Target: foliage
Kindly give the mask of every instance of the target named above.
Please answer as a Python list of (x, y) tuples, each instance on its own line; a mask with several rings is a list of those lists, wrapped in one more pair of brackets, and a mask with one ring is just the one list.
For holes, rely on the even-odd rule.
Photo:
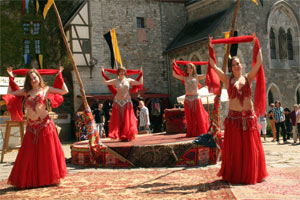
[[(34, 41), (39, 38), (41, 44), (40, 48), (43, 55), (43, 64), (44, 68), (57, 68), (57, 66), (64, 64), (65, 68), (69, 66), (70, 67), (65, 48), (58, 26), (57, 18), (53, 8), (51, 7), (45, 20), (42, 18), (41, 11), (37, 14), (31, 0), (29, 4), (29, 13), (22, 14), (22, 0), (16, 0), (12, 1), (4, 1), (0, 3), (0, 27), (1, 25), (0, 34), (0, 75), (5, 75), (7, 66), (12, 66), (15, 68), (24, 68), (24, 39), (30, 39), (30, 48), (31, 66), (26, 68), (36, 67), (35, 46)], [(69, 17), (70, 14), (73, 7), (79, 0), (67, 0), (62, 1), (56, 0), (56, 4), (62, 18), (63, 19)], [(40, 34), (38, 35), (28, 34), (24, 35), (23, 24), (26, 22), (40, 22)], [(33, 25), (30, 25), (31, 29), (33, 29)]]

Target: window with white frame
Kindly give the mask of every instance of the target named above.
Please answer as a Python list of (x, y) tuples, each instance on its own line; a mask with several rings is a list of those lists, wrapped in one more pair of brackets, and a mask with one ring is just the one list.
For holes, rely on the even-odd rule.
[(30, 40), (26, 39), (25, 41), (24, 39), (24, 54), (30, 54)]
[(36, 22), (34, 22), (33, 25), (33, 35), (38, 35), (40, 32), (40, 23)]
[(40, 54), (41, 53), (40, 46), (40, 40), (35, 40), (35, 52), (36, 54)]
[(26, 35), (30, 33), (30, 23), (26, 22), (27, 23), (23, 23), (23, 28), (25, 36)]

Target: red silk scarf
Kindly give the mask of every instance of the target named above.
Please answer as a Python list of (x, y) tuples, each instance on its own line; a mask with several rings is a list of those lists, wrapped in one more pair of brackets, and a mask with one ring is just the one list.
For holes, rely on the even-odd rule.
[[(139, 74), (139, 76), (134, 80), (139, 81), (140, 79), (143, 75), (143, 71), (139, 70), (133, 70), (127, 69), (126, 71), (126, 75), (132, 75)], [(143, 84), (139, 85), (137, 85), (132, 87), (130, 90), (131, 93), (135, 93), (142, 89), (143, 88)], [(115, 87), (111, 85), (107, 85), (108, 88), (114, 96), (116, 95), (117, 91)], [(115, 69), (105, 69), (103, 70), (113, 74), (117, 75), (117, 70)], [(104, 80), (110, 80), (104, 72), (102, 72), (102, 76), (106, 79)]]
[[(220, 95), (221, 91), (220, 85), (220, 81), (219, 77), (213, 68), (211, 66), (209, 61), (207, 72), (206, 79), (206, 86), (208, 87), (208, 91), (215, 94), (216, 95)], [(216, 63), (215, 53), (212, 48), (209, 47), (209, 54), (210, 56), (214, 61)]]
[[(187, 74), (178, 66), (178, 64), (182, 65), (186, 65), (190, 63), (194, 64), (195, 65), (207, 65), (208, 63), (209, 62), (197, 61), (176, 61), (175, 65), (173, 62), (173, 70), (175, 73), (176, 74), (180, 76), (185, 76), (186, 78)], [(198, 81), (198, 89), (202, 88), (201, 87), (201, 85)], [(182, 81), (183, 84), (186, 84), (184, 83), (186, 82)]]
[[(41, 75), (51, 75), (56, 74), (60, 71), (59, 70), (53, 69), (36, 69), (39, 73)], [(21, 75), (26, 76), (24, 75), (28, 74), (26, 73), (32, 69), (15, 69), (17, 70), (13, 70), (13, 74), (17, 75)]]
[[(8, 111), (10, 114), (12, 122), (13, 121), (22, 121), (24, 116), (22, 109), (23, 98), (25, 97), (21, 96), (16, 96), (8, 94), (7, 95), (3, 95), (3, 99), (5, 100)], [(47, 95), (47, 97), (51, 102), (53, 108), (55, 108), (61, 105), (63, 101), (63, 99), (62, 95), (58, 94), (51, 94), (51, 93)], [(62, 75), (62, 73), (59, 73), (56, 77), (53, 87), (56, 88), (62, 89), (64, 82)], [(38, 69), (37, 71), (42, 75), (51, 75), (56, 74), (60, 71), (53, 69)], [(9, 76), (9, 87), (10, 87), (12, 91), (20, 90), (19, 86), (14, 82), (14, 77)], [(13, 73), (17, 75), (26, 75), (27, 73), (30, 69), (16, 69), (18, 70), (13, 70)]]
[[(262, 63), (256, 75), (256, 81), (255, 96), (254, 100), (255, 110), (257, 116), (262, 116), (265, 114), (266, 106), (266, 93), (265, 76), (263, 68), (263, 64)], [(241, 43), (245, 43), (252, 42), (253, 40), (253, 36), (238, 36), (240, 37), (235, 37), (223, 39), (217, 39), (212, 41), (212, 44), (226, 44)], [(252, 68), (256, 63), (257, 59), (257, 55), (260, 49), (260, 44), (258, 39), (256, 39), (255, 44), (253, 49)], [(215, 60), (214, 52), (212, 48), (209, 48), (209, 51), (211, 58)]]

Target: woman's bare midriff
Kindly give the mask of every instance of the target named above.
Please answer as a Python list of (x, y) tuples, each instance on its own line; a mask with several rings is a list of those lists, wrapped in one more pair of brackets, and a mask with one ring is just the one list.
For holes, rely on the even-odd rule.
[(115, 95), (114, 99), (115, 97), (115, 100), (121, 101), (131, 99), (130, 94), (129, 96), (129, 92), (126, 94), (120, 94), (119, 92)]
[(27, 119), (34, 120), (32, 121), (43, 119), (48, 116), (49, 113), (48, 112), (46, 109), (46, 106), (43, 104), (37, 104), (35, 108), (35, 111), (33, 110), (29, 107), (26, 108), (26, 113)]
[(199, 94), (196, 92), (186, 92), (185, 96), (186, 95), (189, 96), (193, 96)]
[(229, 110), (237, 111), (241, 112), (242, 111), (246, 111), (253, 110), (253, 104), (252, 100), (248, 97), (245, 97), (243, 103), (243, 105), (241, 105), (239, 100), (237, 98), (231, 99), (229, 101)]

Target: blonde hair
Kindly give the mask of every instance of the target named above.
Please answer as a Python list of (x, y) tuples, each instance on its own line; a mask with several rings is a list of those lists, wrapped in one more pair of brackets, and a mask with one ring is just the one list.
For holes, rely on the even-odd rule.
[(126, 75), (126, 68), (123, 66), (122, 66), (117, 69), (117, 73), (119, 76), (119, 73), (123, 70), (125, 73)]
[(188, 67), (190, 66), (192, 68), (193, 72), (192, 71), (192, 76), (197, 76), (196, 66), (192, 63), (188, 63), (187, 65), (186, 72), (188, 77)]

